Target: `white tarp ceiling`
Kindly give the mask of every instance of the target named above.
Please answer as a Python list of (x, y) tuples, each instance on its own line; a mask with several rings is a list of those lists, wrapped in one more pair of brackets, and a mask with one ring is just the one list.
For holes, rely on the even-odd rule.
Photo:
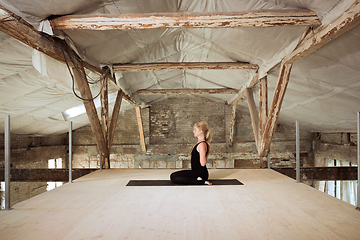
[[(52, 32), (46, 19), (52, 15), (60, 15), (98, 13), (120, 14), (129, 13), (201, 12), (229, 12), (266, 9), (290, 9), (305, 8), (315, 11), (323, 24), (328, 24), (341, 15), (355, 1), (293, 0), (260, 1), (256, 0), (209, 0), (205, 1), (179, 0), (126, 0), (116, 1), (76, 0), (0, 0), (0, 5), (20, 16), (40, 30), (56, 35), (71, 41), (80, 55), (89, 62), (98, 66), (111, 66), (115, 63), (190, 62), (227, 62), (240, 61), (259, 65), (261, 76), (268, 74), (269, 96), (270, 101), (277, 81), (278, 71), (277, 65), (281, 59), (292, 51), (304, 35), (305, 27), (194, 29), (112, 30), (101, 31), (91, 30), (69, 30)], [(279, 117), (280, 122), (292, 123), (298, 118), (302, 126), (313, 131), (356, 131), (356, 112), (359, 111), (360, 85), (359, 77), (360, 73), (360, 27), (356, 27), (293, 65), (288, 88)], [(11, 129), (13, 133), (39, 135), (62, 133), (68, 131), (68, 122), (62, 113), (68, 109), (81, 105), (81, 101), (74, 96), (71, 89), (72, 81), (65, 65), (49, 58), (0, 32), (0, 122), (2, 131), (4, 115), (11, 115)], [(222, 88), (230, 88), (239, 90), (252, 79), (255, 73), (249, 70), (188, 70), (176, 71), (125, 72), (117, 75), (119, 86), (129, 95), (141, 89)], [(145, 106), (169, 96), (135, 96), (134, 101)], [(71, 119), (75, 128), (88, 124), (86, 113)], [(235, 95), (212, 95), (207, 97), (215, 101), (228, 102), (234, 99)], [(92, 88), (93, 95), (97, 94), (100, 86), (95, 84)], [(132, 106), (123, 103), (122, 110)], [(247, 101), (239, 103), (247, 107)]]

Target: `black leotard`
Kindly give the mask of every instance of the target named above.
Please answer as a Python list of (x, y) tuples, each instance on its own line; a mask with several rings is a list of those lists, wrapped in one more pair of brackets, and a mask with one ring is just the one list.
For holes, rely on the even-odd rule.
[[(170, 177), (172, 182), (174, 183), (181, 184), (186, 184), (197, 185), (204, 184), (207, 179), (208, 181), (208, 175), (209, 177), (208, 171), (206, 165), (205, 166), (201, 166), (200, 159), (200, 155), (198, 151), (197, 150), (197, 146), (202, 142), (198, 142), (193, 148), (191, 154), (191, 170), (183, 170), (172, 173)], [(207, 156), (209, 152), (209, 145), (207, 142), (203, 141), (207, 144), (207, 148), (206, 155)], [(198, 176), (202, 178), (202, 180), (197, 180)]]

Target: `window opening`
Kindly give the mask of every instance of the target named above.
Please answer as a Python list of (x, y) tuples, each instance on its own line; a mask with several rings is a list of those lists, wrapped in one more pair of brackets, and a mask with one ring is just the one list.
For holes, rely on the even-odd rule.
[(1, 182), (0, 187), (0, 198), (1, 206), (1, 210), (4, 210), (5, 208), (5, 182)]
[[(48, 168), (51, 169), (61, 169), (62, 167), (62, 158), (59, 158), (55, 159), (49, 159), (48, 162)], [(47, 186), (46, 190), (49, 191), (53, 189), (62, 185), (63, 185), (63, 182), (47, 182)]]
[[(339, 180), (337, 181), (319, 181), (319, 183), (318, 190), (319, 190), (339, 199), (356, 206), (357, 202), (357, 180), (349, 180), (345, 181)], [(326, 166), (358, 166), (356, 165), (358, 164), (345, 161), (341, 161), (332, 159), (328, 159), (326, 163)]]

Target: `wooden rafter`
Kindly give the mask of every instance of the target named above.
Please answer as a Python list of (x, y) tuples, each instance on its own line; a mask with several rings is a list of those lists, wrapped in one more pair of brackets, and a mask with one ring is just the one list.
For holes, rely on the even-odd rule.
[(238, 91), (234, 89), (224, 88), (220, 88), (218, 89), (159, 89), (147, 90), (149, 89), (143, 90), (139, 90), (133, 93), (133, 95), (159, 95), (170, 94), (168, 95), (181, 94), (236, 94), (239, 92)]
[(292, 64), (286, 64), (282, 63), (280, 69), (278, 80), (274, 93), (273, 99), (270, 108), (268, 117), (265, 126), (263, 130), (263, 134), (259, 143), (259, 153), (261, 157), (267, 156), (276, 125), (277, 120), (279, 115), (283, 100), (287, 87), (290, 75)]
[(329, 42), (343, 34), (356, 26), (360, 23), (360, 1), (358, 0), (345, 12), (337, 19), (331, 23), (325, 26), (320, 26), (316, 28), (308, 34), (297, 48), (283, 59), (283, 62), (291, 64), (312, 53)]
[(111, 149), (114, 137), (115, 130), (117, 123), (120, 109), (122, 101), (122, 99), (124, 95), (122, 91), (118, 91), (118, 92), (114, 106), (112, 115), (109, 130), (109, 152), (111, 152)]
[(245, 90), (248, 102), (248, 105), (250, 113), (252, 125), (255, 141), (258, 150), (259, 142), (259, 118), (255, 103), (252, 90), (250, 89), (252, 88), (248, 88)]
[(50, 20), (53, 30), (77, 29), (106, 30), (117, 29), (147, 29), (170, 28), (225, 28), (248, 27), (255, 27), (259, 28), (281, 26), (310, 26), (319, 25), (320, 22), (315, 12), (307, 9), (293, 9), (289, 10), (258, 10), (242, 12), (222, 13), (183, 13), (159, 13), (127, 14), (113, 15), (105, 14), (83, 15), (70, 15), (60, 17)]
[(106, 169), (110, 168), (110, 164), (109, 157), (110, 153), (109, 142), (109, 114), (108, 93), (108, 86), (107, 81), (108, 83), (108, 78), (105, 78), (101, 81), (102, 87), (100, 95), (101, 107), (101, 112), (100, 117), (101, 115), (101, 125), (104, 138), (108, 151), (108, 156), (104, 156), (103, 161), (103, 165), (102, 167)]
[[(0, 5), (0, 10), (3, 10), (7, 15), (0, 15), (0, 31), (1, 31), (18, 40), (28, 46), (39, 51), (48, 56), (61, 62), (65, 63), (64, 51), (67, 49), (75, 60), (81, 63), (81, 65), (93, 72), (103, 76), (107, 70), (98, 68), (84, 61), (72, 50), (68, 48), (65, 42), (57, 38), (51, 36), (47, 34), (36, 30), (35, 28), (20, 17), (10, 11), (6, 9)], [(112, 78), (113, 81), (110, 81), (111, 85), (118, 90), (120, 90)], [(129, 103), (135, 104), (129, 97), (125, 95), (124, 97)], [(73, 67), (72, 61), (68, 61), (68, 64)]]
[[(65, 48), (63, 41), (46, 34), (38, 31), (31, 25), (18, 16), (8, 10), (4, 8), (0, 4), (0, 9), (7, 13), (6, 15), (0, 15), (0, 31), (1, 31), (16, 39), (25, 44), (61, 62), (65, 62), (65, 60), (62, 48)], [(77, 58), (77, 61), (82, 63), (84, 67), (96, 73), (102, 74), (105, 72), (99, 68), (89, 64), (83, 61), (77, 56), (75, 52), (70, 50), (72, 55)], [(68, 64), (72, 65), (71, 63)]]
[(145, 152), (146, 152), (146, 148), (145, 139), (143, 128), (141, 116), (141, 110), (139, 106), (137, 106), (135, 107), (137, 119), (139, 131), (141, 147), (142, 147), (142, 151)]
[[(260, 138), (258, 150), (261, 158), (264, 159), (269, 152), (270, 143), (273, 136), (282, 103), (289, 79), (292, 64), (304, 57), (312, 53), (332, 40), (337, 37), (356, 26), (360, 23), (360, 1), (358, 0), (344, 13), (340, 17), (330, 24), (326, 26), (321, 26), (316, 28), (308, 34), (292, 53), (291, 53), (282, 60), (278, 82), (275, 90), (273, 99), (268, 116), (265, 116), (266, 114), (265, 106), (259, 107), (260, 123), (259, 129), (261, 133), (259, 137)], [(260, 103), (267, 101), (267, 96), (264, 98), (265, 90), (265, 83), (260, 83)], [(242, 100), (245, 96), (241, 93), (238, 98)], [(241, 94), (243, 98), (239, 98)], [(237, 104), (238, 101), (234, 102)]]
[(267, 75), (259, 80), (259, 134), (260, 140), (263, 135), (268, 115), (268, 99), (267, 80)]
[(245, 69), (257, 71), (258, 69), (258, 65), (254, 64), (239, 62), (157, 62), (155, 63), (149, 63), (127, 64), (114, 64), (112, 69), (116, 72), (129, 72), (150, 71), (173, 70), (213, 70), (236, 69)]
[(233, 146), (235, 130), (236, 116), (237, 109), (237, 105), (233, 104), (235, 105), (232, 105), (232, 113), (230, 129), (229, 146), (231, 147)]
[(102, 130), (100, 122), (94, 102), (92, 99), (93, 97), (88, 83), (86, 79), (86, 76), (84, 68), (81, 64), (81, 62), (77, 62), (76, 65), (78, 66), (73, 68), (74, 77), (81, 95), (84, 100), (83, 101), (90, 124), (98, 149), (100, 153), (103, 157), (107, 158), (109, 157), (109, 153)]

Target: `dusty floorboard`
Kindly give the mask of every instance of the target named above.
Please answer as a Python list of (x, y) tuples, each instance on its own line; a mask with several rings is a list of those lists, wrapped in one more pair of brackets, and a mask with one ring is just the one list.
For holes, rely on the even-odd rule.
[(272, 170), (265, 169), (257, 170), (211, 169), (210, 178), (218, 179), (225, 178), (236, 178), (244, 184), (239, 186), (176, 186), (154, 187), (145, 186), (125, 187), (129, 179), (168, 179), (172, 170), (133, 170), (112, 169), (98, 171), (55, 189), (13, 206), (12, 211), (0, 211), (0, 239), (148, 239), (317, 239), (360, 239), (360, 214), (353, 206), (291, 179)]

